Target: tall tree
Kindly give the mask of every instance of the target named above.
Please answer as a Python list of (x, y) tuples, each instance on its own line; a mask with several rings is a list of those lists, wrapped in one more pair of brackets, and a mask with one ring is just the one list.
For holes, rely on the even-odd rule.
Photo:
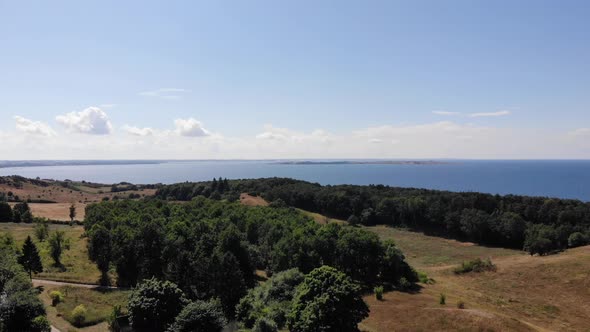
[(43, 271), (42, 265), (38, 250), (32, 240), (30, 236), (27, 236), (22, 249), (22, 255), (18, 259), (18, 261), (29, 274), (29, 276), (32, 280), (32, 273), (39, 273)]
[(288, 327), (292, 332), (315, 331), (334, 331), (353, 332), (358, 331), (358, 323), (368, 316), (369, 311), (368, 307), (360, 295), (360, 287), (343, 273), (329, 266), (322, 266), (311, 271), (306, 277), (302, 284), (297, 288), (288, 320)]
[(49, 239), (50, 253), (51, 256), (54, 261), (56, 266), (61, 266), (61, 258), (63, 251), (69, 249), (69, 245), (67, 240), (63, 231), (58, 231), (56, 230)]
[(69, 209), (69, 216), (72, 222), (73, 222), (75, 217), (76, 217), (76, 209), (75, 204), (72, 203)]
[(0, 222), (11, 222), (13, 218), (12, 208), (10, 206), (7, 202), (1, 201), (0, 202)]
[(111, 237), (110, 233), (104, 226), (99, 224), (92, 227), (89, 233), (88, 252), (89, 258), (95, 262), (101, 272), (101, 284), (106, 286), (109, 282), (108, 273), (110, 266), (112, 254)]

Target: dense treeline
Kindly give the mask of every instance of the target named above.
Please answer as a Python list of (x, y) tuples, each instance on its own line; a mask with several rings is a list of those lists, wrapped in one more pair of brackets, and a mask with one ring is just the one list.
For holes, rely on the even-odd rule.
[(219, 298), (227, 317), (233, 317), (236, 304), (256, 282), (255, 270), (266, 270), (269, 275), (295, 267), (305, 274), (322, 265), (332, 265), (366, 287), (377, 283), (395, 286), (402, 277), (416, 282), (416, 273), (405, 261), (402, 252), (391, 242), (382, 243), (375, 234), (357, 228), (333, 224), (319, 225), (293, 208), (247, 207), (240, 204), (197, 197), (187, 204), (170, 203), (154, 199), (135, 201), (104, 202), (88, 206), (84, 225), (89, 237), (89, 255), (104, 275), (104, 282), (111, 265), (116, 270), (118, 285), (133, 286), (139, 281), (153, 277), (174, 282), (190, 300)]
[(584, 245), (590, 243), (590, 204), (575, 200), (509, 195), (504, 196), (470, 192), (454, 192), (409, 188), (399, 188), (380, 185), (359, 186), (351, 185), (326, 186), (297, 180), (281, 178), (228, 181), (222, 192), (218, 190), (219, 182), (181, 183), (160, 188), (156, 195), (162, 199), (185, 200), (200, 195), (216, 198), (234, 198), (241, 192), (259, 194), (269, 201), (282, 200), (288, 205), (334, 217), (361, 223), (365, 225), (382, 224), (407, 227), (484, 244), (524, 249), (542, 254), (572, 246)]

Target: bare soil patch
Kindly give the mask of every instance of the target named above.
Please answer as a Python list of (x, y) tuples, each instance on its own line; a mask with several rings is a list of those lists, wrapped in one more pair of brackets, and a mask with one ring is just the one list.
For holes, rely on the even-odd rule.
[(260, 196), (253, 196), (246, 193), (242, 193), (240, 196), (240, 200), (241, 204), (249, 206), (267, 206), (270, 204)]

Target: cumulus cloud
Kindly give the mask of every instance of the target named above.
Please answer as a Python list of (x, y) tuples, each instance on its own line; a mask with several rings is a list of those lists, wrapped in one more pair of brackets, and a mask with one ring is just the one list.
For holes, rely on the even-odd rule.
[(153, 129), (148, 127), (140, 128), (138, 127), (125, 125), (122, 129), (128, 133), (128, 134), (136, 136), (151, 136), (155, 135), (156, 131)]
[(33, 121), (20, 116), (14, 116), (14, 120), (16, 121), (16, 126), (17, 130), (27, 133), (37, 135), (51, 137), (56, 135), (55, 131), (51, 127), (44, 123), (37, 121)]
[(180, 99), (183, 93), (190, 92), (190, 91), (185, 89), (179, 88), (161, 88), (161, 89), (139, 92), (138, 94), (142, 96), (153, 97), (157, 97), (157, 98), (174, 100), (176, 99)]
[(89, 107), (80, 112), (73, 112), (57, 116), (56, 121), (66, 127), (68, 131), (73, 132), (98, 135), (104, 135), (112, 133), (112, 125), (106, 113), (98, 107)]
[(473, 113), (469, 114), (470, 117), (496, 117), (510, 115), (511, 113), (510, 111), (506, 110), (502, 110), (500, 111), (495, 112), (491, 112)]
[(437, 115), (450, 116), (458, 115), (461, 113), (457, 112), (444, 111), (436, 110), (438, 111), (433, 111), (432, 113)]
[(174, 121), (175, 127), (175, 133), (181, 136), (194, 137), (198, 137), (209, 136), (210, 132), (203, 127), (201, 123), (193, 118), (187, 119), (177, 119)]

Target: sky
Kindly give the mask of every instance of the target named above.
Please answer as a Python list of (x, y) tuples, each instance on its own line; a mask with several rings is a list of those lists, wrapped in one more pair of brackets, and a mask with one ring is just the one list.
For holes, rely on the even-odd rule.
[(0, 0), (0, 160), (58, 159), (239, 159), (352, 158), (590, 159), (590, 1), (471, 1), (343, 1), (258, 1), (57, 1)]

